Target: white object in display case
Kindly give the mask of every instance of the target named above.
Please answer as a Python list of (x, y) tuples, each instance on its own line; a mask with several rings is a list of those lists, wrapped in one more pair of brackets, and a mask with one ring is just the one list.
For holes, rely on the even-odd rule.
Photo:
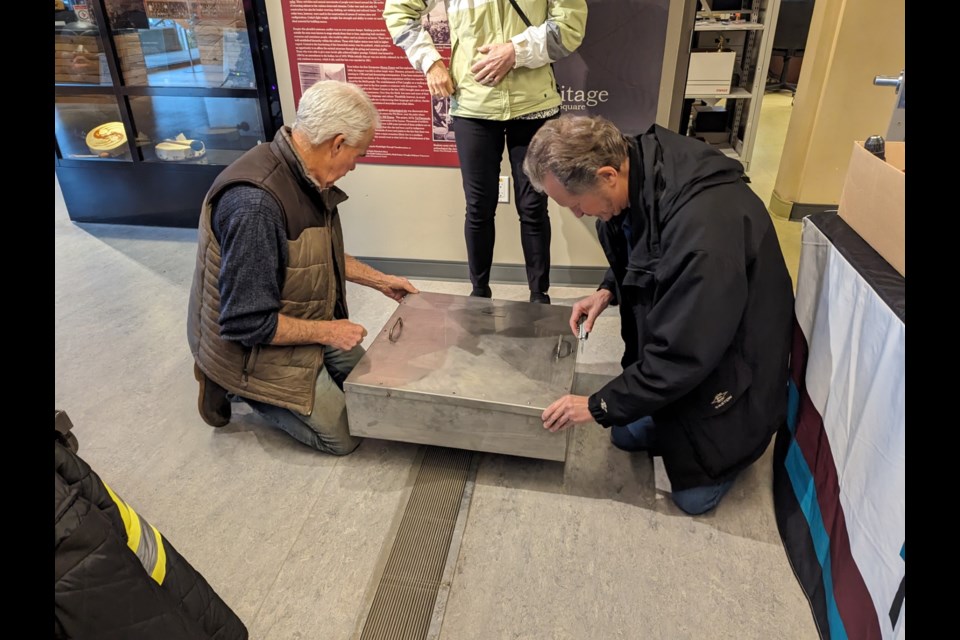
[(203, 141), (187, 139), (185, 135), (181, 133), (174, 138), (162, 141), (156, 145), (155, 152), (158, 159), (164, 161), (177, 161), (201, 158), (206, 151)]

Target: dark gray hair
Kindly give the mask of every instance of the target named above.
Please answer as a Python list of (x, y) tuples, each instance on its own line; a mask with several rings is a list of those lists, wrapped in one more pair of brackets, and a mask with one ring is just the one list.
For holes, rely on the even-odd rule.
[(370, 129), (379, 127), (380, 121), (378, 113), (373, 103), (367, 94), (355, 84), (331, 80), (314, 82), (303, 94), (298, 105), (296, 119), (292, 126), (292, 131), (298, 131), (306, 136), (311, 145), (317, 146), (339, 134), (345, 135), (347, 144), (356, 146), (362, 141), (364, 136)]
[(534, 136), (528, 147), (522, 168), (536, 190), (543, 192), (543, 179), (550, 173), (570, 194), (583, 194), (597, 183), (597, 172), (601, 167), (609, 166), (619, 170), (628, 153), (627, 141), (614, 124), (601, 116), (581, 116), (565, 115), (557, 119), (547, 121)]

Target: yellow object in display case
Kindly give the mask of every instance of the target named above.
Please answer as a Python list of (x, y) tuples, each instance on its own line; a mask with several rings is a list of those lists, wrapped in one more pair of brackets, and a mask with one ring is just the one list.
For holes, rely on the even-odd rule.
[(102, 157), (114, 157), (123, 154), (126, 150), (127, 137), (122, 122), (109, 122), (93, 128), (86, 136), (86, 143), (92, 154)]

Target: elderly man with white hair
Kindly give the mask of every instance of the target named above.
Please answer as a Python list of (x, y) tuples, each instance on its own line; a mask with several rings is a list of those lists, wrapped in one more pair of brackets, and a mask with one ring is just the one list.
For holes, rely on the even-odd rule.
[(188, 314), (188, 339), (195, 361), (195, 375), (200, 385), (198, 405), (202, 419), (215, 428), (227, 424), (231, 418), (230, 394), (246, 402), (259, 414), (307, 446), (336, 455), (349, 454), (361, 441), (349, 434), (342, 387), (343, 382), (364, 353), (361, 343), (367, 330), (349, 320), (346, 292), (346, 281), (371, 287), (398, 301), (416, 290), (408, 280), (382, 273), (345, 254), (338, 207), (348, 196), (333, 184), (356, 167), (357, 158), (364, 156), (379, 124), (379, 116), (369, 97), (355, 84), (321, 80), (303, 93), (293, 127), (283, 127), (270, 144), (257, 145), (225, 169), (215, 180), (203, 202), (199, 226), (199, 245)]

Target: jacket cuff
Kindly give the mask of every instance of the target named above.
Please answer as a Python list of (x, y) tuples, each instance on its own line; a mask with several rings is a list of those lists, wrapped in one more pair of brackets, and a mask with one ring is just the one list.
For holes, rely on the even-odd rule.
[(421, 62), (421, 69), (422, 73), (426, 74), (436, 61), (441, 60), (442, 56), (435, 50), (428, 52), (423, 58)]
[(524, 67), (529, 68), (538, 68), (550, 63), (549, 57), (546, 50), (545, 35), (545, 27), (543, 25), (530, 27), (509, 39), (514, 44), (515, 55), (514, 68)]
[(531, 44), (526, 31), (514, 36), (510, 39), (514, 47), (515, 55), (515, 60), (513, 68), (523, 67), (528, 65), (532, 57)]
[(589, 411), (596, 422), (605, 428), (612, 426), (610, 420), (607, 410), (606, 402), (596, 393), (589, 397), (588, 402)]

